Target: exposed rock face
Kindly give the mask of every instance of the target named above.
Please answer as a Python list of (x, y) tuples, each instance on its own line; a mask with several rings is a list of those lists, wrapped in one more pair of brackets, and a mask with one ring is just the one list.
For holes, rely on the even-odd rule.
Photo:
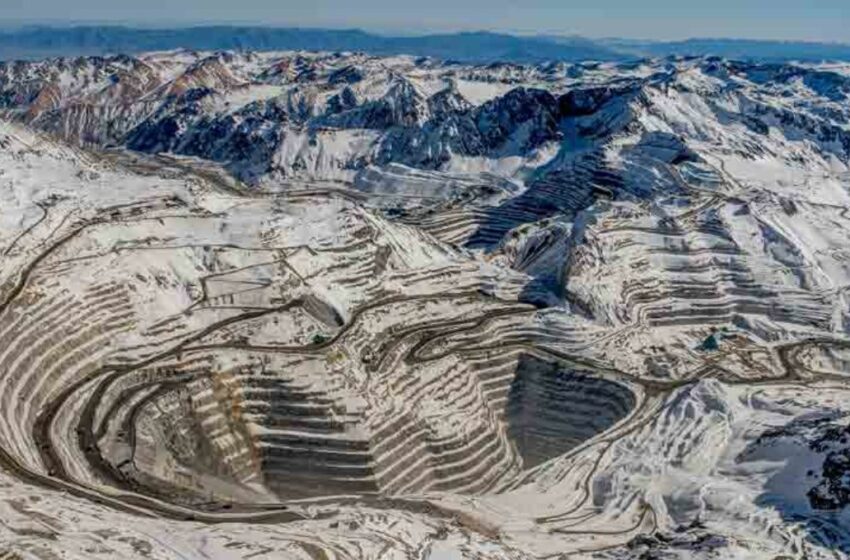
[(825, 510), (840, 510), (850, 505), (850, 429), (845, 425), (834, 425), (826, 427), (823, 432), (809, 442), (812, 450), (825, 455), (817, 484), (808, 491), (808, 497), (813, 508)]

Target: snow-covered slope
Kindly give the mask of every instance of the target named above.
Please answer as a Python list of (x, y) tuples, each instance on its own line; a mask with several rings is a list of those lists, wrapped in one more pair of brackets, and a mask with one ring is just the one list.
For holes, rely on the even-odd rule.
[(0, 556), (91, 558), (450, 558), (663, 557), (686, 558), (845, 557), (850, 552), (847, 429), (850, 364), (850, 121), (848, 69), (840, 66), (754, 65), (716, 59), (654, 60), (631, 64), (462, 65), (426, 59), (307, 53), (199, 53), (180, 51), (126, 57), (64, 59), (0, 65), (0, 486)]

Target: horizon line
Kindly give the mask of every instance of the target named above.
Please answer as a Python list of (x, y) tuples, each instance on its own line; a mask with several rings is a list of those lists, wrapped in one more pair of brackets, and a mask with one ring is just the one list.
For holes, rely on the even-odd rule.
[(136, 30), (155, 30), (172, 31), (208, 28), (245, 28), (314, 31), (358, 32), (370, 35), (390, 38), (409, 37), (422, 37), (446, 35), (489, 34), (523, 38), (534, 38), (545, 39), (556, 38), (567, 39), (571, 38), (592, 41), (631, 41), (647, 43), (680, 43), (692, 41), (732, 41), (762, 43), (773, 43), (850, 46), (850, 40), (797, 39), (781, 38), (759, 38), (729, 35), (696, 35), (673, 39), (612, 35), (584, 35), (579, 33), (538, 30), (527, 30), (484, 28), (443, 28), (433, 27), (414, 30), (403, 26), (393, 27), (377, 27), (298, 24), (289, 25), (278, 23), (268, 23), (252, 21), (238, 22), (208, 21), (165, 22), (143, 21), (93, 20), (31, 20), (27, 19), (7, 20), (0, 17), (0, 33), (23, 30), (28, 28), (73, 29), (98, 27), (105, 28), (120, 28)]

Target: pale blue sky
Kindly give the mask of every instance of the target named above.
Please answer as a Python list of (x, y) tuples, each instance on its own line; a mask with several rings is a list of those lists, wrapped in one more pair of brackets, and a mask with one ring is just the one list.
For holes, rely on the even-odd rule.
[(361, 27), (369, 30), (415, 32), (469, 29), (533, 33), (577, 34), (593, 37), (626, 37), (660, 39), (674, 39), (692, 37), (731, 37), (850, 42), (850, 0), (586, 0), (580, 1), (560, 0), (247, 0), (0, 0), (0, 22), (114, 22), (164, 25), (195, 23), (253, 23), (288, 26), (335, 27)]

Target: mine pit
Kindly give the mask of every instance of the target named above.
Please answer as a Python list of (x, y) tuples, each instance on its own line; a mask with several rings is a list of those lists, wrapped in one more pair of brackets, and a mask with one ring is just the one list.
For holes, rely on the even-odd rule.
[(564, 454), (597, 435), (608, 430), (629, 414), (636, 404), (635, 395), (626, 385), (594, 375), (591, 371), (574, 369), (524, 354), (518, 361), (516, 375), (510, 386), (504, 417), (509, 435), (523, 460), (523, 468), (532, 468), (548, 460)]
[[(182, 465), (188, 478), (184, 483), (207, 497), (240, 501), (250, 498), (238, 487), (258, 483), (279, 500), (305, 499), (336, 495), (389, 495), (436, 490), (473, 494), (492, 492), (499, 480), (504, 481), (570, 451), (616, 425), (633, 411), (637, 399), (631, 387), (591, 369), (551, 362), (523, 353), (505, 363), (506, 377), (499, 395), (479, 402), (485, 408), (471, 414), (472, 404), (463, 404), (454, 414), (469, 415), (465, 427), (432, 434), (425, 419), (414, 414), (385, 419), (388, 432), (363, 430), (364, 417), (344, 413), (330, 397), (272, 377), (243, 379), (238, 416), (224, 414), (234, 403), (218, 408), (197, 403), (194, 411), (162, 402), (157, 410), (171, 410), (173, 418), (150, 418), (147, 426), (157, 425), (162, 432), (136, 448), (136, 467), (173, 485), (176, 477), (143, 459), (149, 456), (172, 456), (174, 465)], [(247, 428), (242, 422), (256, 423), (257, 429)]]

